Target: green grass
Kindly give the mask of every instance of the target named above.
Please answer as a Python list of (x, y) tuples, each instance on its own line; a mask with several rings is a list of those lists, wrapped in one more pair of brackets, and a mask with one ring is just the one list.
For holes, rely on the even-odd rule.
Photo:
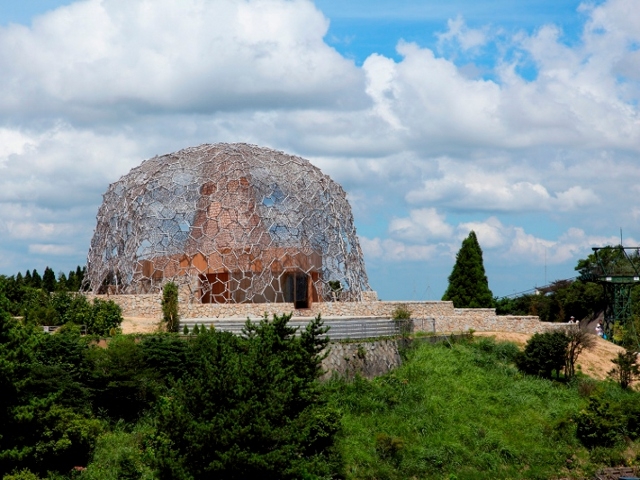
[(510, 362), (517, 350), (514, 344), (496, 343), (489, 339), (452, 344), (420, 344), (407, 353), (405, 364), (388, 375), (370, 381), (360, 378), (352, 382), (332, 381), (327, 384), (331, 401), (343, 414), (343, 430), (339, 439), (339, 446), (346, 464), (345, 472), (347, 479), (544, 479), (571, 475), (567, 465), (584, 465), (588, 454), (575, 438), (575, 426), (571, 417), (587, 404), (576, 388), (523, 375)]

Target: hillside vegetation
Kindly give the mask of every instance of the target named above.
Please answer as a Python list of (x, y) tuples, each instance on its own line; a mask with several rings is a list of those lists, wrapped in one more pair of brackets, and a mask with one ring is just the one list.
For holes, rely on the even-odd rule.
[[(337, 442), (345, 463), (345, 477), (351, 479), (520, 479), (585, 478), (603, 465), (638, 462), (637, 445), (631, 441), (638, 433), (628, 421), (633, 412), (622, 413), (620, 405), (639, 401), (637, 393), (623, 390), (612, 382), (599, 382), (579, 375), (570, 385), (521, 374), (512, 363), (519, 351), (513, 343), (499, 343), (487, 338), (453, 344), (447, 342), (436, 345), (423, 344), (408, 352), (405, 364), (391, 374), (369, 381), (360, 378), (351, 383), (333, 381), (328, 384), (333, 404), (342, 414), (344, 428)], [(599, 429), (591, 441), (587, 437), (597, 423)]]

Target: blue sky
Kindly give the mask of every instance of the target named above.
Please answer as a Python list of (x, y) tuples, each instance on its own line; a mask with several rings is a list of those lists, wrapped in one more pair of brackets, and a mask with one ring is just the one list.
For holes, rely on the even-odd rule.
[(615, 0), (594, 2), (510, 1), (395, 1), (166, 0), (0, 1), (0, 274), (47, 266), (64, 271), (84, 263), (102, 194), (110, 184), (146, 158), (202, 143), (247, 142), (275, 148), (307, 158), (344, 186), (351, 201), (372, 287), (385, 299), (438, 299), (442, 295), (460, 243), (472, 228), (482, 244), (490, 286), (496, 295), (505, 295), (573, 275), (575, 264), (596, 246), (619, 242), (621, 227), (626, 245), (639, 244), (640, 188), (640, 51), (640, 0)]

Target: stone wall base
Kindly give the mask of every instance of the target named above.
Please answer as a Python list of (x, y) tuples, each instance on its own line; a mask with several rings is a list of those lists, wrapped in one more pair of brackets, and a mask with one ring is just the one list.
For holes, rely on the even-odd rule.
[(378, 340), (380, 341), (347, 343), (335, 342), (328, 345), (329, 355), (323, 360), (322, 367), (325, 372), (320, 380), (327, 380), (335, 376), (352, 380), (358, 374), (369, 379), (382, 375), (401, 365), (401, 358), (398, 351), (397, 342), (393, 340)]
[[(310, 309), (296, 310), (292, 303), (236, 304), (211, 304), (189, 303), (187, 296), (180, 294), (179, 312), (182, 319), (195, 318), (228, 319), (256, 319), (261, 317), (293, 313), (295, 317), (314, 317), (319, 314), (325, 317), (375, 317), (390, 318), (398, 307), (409, 309), (416, 331), (432, 332), (435, 324), (435, 333), (446, 333), (466, 331), (472, 329), (476, 331), (506, 331), (531, 334), (538, 333), (566, 326), (566, 324), (541, 322), (537, 316), (502, 316), (496, 315), (495, 309), (456, 309), (450, 301), (430, 301), (412, 302), (390, 301), (334, 302), (315, 302)], [(161, 320), (161, 294), (130, 295), (97, 295), (87, 294), (89, 300), (95, 297), (112, 300), (119, 304), (125, 317), (140, 317)]]

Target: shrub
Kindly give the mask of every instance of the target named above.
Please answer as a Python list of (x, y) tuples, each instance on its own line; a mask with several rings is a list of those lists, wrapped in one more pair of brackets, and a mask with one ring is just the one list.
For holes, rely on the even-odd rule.
[(628, 350), (622, 354), (622, 352), (618, 353), (617, 358), (611, 361), (616, 365), (612, 370), (608, 372), (608, 375), (615, 379), (623, 389), (627, 389), (633, 380), (637, 379), (640, 375), (640, 367), (637, 362), (638, 360), (636, 352)]
[(600, 390), (590, 397), (588, 407), (576, 415), (577, 437), (585, 446), (591, 449), (598, 447), (610, 448), (623, 443), (624, 439), (637, 440), (640, 436), (640, 396), (637, 392), (627, 391)]
[(395, 320), (407, 320), (411, 318), (412, 312), (405, 306), (407, 305), (398, 305), (394, 310), (392, 313), (392, 319)]
[(120, 332), (120, 327), (123, 320), (120, 306), (110, 300), (107, 301), (95, 298), (93, 302), (90, 315), (86, 322), (87, 332), (94, 335), (109, 336), (112, 329), (116, 332)]
[(170, 282), (164, 285), (163, 290), (162, 304), (163, 320), (166, 324), (168, 332), (177, 332), (179, 324), (178, 297), (178, 288), (176, 284), (172, 282)]
[(412, 312), (404, 305), (398, 305), (392, 313), (392, 319), (395, 323), (399, 331), (403, 338), (406, 338), (412, 331), (412, 325), (411, 316)]
[(517, 364), (519, 369), (526, 373), (550, 379), (555, 370), (557, 378), (560, 372), (565, 366), (567, 349), (570, 340), (564, 332), (558, 331), (533, 334), (527, 343), (524, 350), (519, 356), (517, 360)]
[(296, 329), (287, 325), (290, 316), (274, 317), (272, 321), (263, 320), (258, 325), (248, 322), (241, 337), (226, 332), (208, 331), (195, 337), (190, 344), (188, 375), (179, 380), (164, 401), (158, 403), (154, 417), (157, 433), (154, 442), (157, 448), (155, 457), (160, 478), (251, 478), (272, 479), (333, 478), (340, 460), (333, 449), (334, 439), (340, 424), (339, 414), (323, 400), (316, 380), (321, 371), (322, 351), (329, 341), (322, 337), (326, 332), (319, 317), (297, 336)]

